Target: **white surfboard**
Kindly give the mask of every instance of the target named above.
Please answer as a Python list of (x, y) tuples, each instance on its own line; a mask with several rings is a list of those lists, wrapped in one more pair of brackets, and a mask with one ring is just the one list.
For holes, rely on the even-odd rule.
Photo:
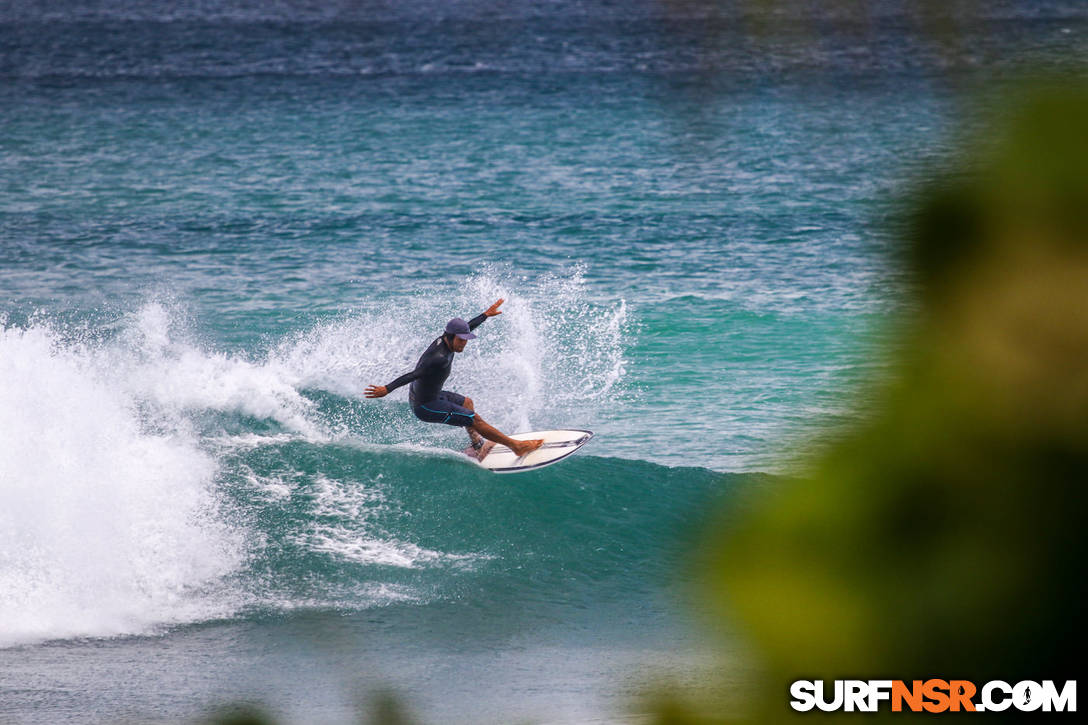
[[(519, 458), (512, 450), (502, 444), (495, 444), (488, 449), (488, 443), (481, 451), (483, 457), (477, 464), (496, 473), (513, 473), (538, 469), (558, 462), (574, 453), (593, 437), (593, 432), (584, 430), (551, 430), (518, 433), (509, 436), (517, 440), (544, 439), (543, 446)], [(464, 452), (471, 457), (476, 459), (477, 452), (470, 447)]]

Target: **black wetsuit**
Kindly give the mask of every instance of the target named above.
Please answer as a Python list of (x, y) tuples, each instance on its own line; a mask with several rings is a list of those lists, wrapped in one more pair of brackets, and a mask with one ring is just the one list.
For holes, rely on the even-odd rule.
[[(411, 382), (409, 399), (416, 417), (427, 422), (445, 423), (460, 426), (472, 426), (476, 414), (464, 407), (464, 397), (454, 392), (441, 390), (450, 373), (454, 353), (441, 336), (432, 342), (419, 359), (414, 370), (399, 377), (384, 387), (388, 392)], [(481, 314), (468, 321), (469, 330), (474, 329), (486, 319), (486, 314)]]

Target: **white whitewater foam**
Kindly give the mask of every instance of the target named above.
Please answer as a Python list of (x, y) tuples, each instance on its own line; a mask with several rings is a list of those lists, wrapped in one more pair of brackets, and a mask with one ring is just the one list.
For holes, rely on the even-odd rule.
[(213, 485), (217, 465), (180, 430), (158, 435), (146, 432), (139, 422), (133, 397), (113, 379), (101, 376), (100, 362), (78, 345), (64, 346), (52, 330), (40, 326), (24, 330), (0, 327), (0, 646), (47, 639), (147, 632), (161, 625), (228, 615), (237, 605), (221, 583), (243, 563), (243, 540), (220, 520)]

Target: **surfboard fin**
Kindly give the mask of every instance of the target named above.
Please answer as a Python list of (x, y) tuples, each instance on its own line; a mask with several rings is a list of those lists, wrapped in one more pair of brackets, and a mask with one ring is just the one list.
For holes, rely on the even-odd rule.
[(496, 444), (492, 441), (484, 441), (483, 445), (482, 445), (477, 454), (477, 459), (481, 461), (484, 459)]
[(465, 448), (463, 452), (465, 455), (478, 461), (482, 461), (496, 444), (494, 442), (484, 440), (480, 446), (472, 445)]

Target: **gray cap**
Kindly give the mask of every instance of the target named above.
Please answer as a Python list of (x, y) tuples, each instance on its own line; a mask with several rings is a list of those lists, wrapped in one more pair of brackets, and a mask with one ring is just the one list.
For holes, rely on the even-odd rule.
[(445, 330), (445, 334), (452, 334), (464, 340), (476, 339), (476, 335), (472, 333), (467, 322), (460, 318), (452, 318), (447, 324)]

